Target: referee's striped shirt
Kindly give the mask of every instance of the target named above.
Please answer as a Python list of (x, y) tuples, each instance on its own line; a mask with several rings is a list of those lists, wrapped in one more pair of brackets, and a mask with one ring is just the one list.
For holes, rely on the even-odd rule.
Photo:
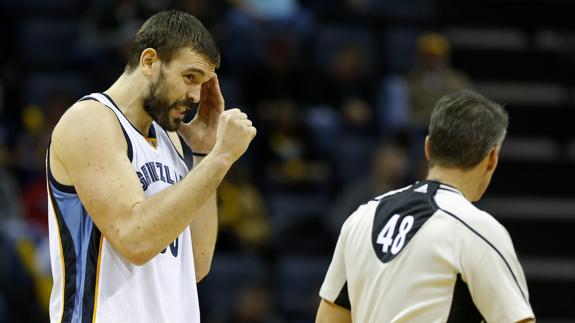
[(341, 230), (332, 261), (320, 291), (321, 298), (352, 310), (353, 322), (369, 323), (394, 322), (514, 322), (534, 317), (529, 301), (526, 281), (508, 232), (489, 214), (476, 208), (456, 188), (433, 181), (422, 181), (408, 187), (381, 196), (363, 205), (347, 219)]

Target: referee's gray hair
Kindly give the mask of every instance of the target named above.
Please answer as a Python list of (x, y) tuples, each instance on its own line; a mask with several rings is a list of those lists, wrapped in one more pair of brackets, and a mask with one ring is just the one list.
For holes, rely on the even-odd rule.
[(429, 148), (430, 166), (439, 165), (449, 167), (456, 167), (464, 169), (469, 169), (475, 166), (486, 157), (490, 150), (496, 145), (501, 145), (506, 135), (509, 121), (508, 115), (502, 106), (473, 91), (465, 90), (446, 95), (438, 101), (432, 113), (429, 128)]

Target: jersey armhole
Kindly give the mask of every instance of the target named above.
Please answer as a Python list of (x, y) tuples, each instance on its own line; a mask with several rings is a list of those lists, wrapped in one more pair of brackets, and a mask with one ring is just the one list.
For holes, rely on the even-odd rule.
[(48, 183), (49, 185), (51, 184), (57, 189), (62, 192), (73, 194), (77, 194), (74, 186), (72, 185), (66, 185), (61, 183), (56, 180), (51, 171), (50, 156), (50, 151), (51, 141), (48, 145), (46, 161), (46, 167)]

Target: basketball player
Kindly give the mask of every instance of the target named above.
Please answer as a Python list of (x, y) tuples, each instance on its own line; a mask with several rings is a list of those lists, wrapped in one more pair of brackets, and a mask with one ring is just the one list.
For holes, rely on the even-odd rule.
[(383, 195), (359, 207), (348, 219), (342, 227), (333, 258), (320, 292), (322, 299), (318, 311), (316, 322), (325, 323), (357, 322), (362, 323), (405, 322), (533, 322), (534, 316), (529, 302), (526, 281), (508, 232), (490, 215), (470, 203), (479, 200), (487, 188), (497, 165), (500, 147), (506, 134), (508, 116), (502, 107), (476, 93), (465, 91), (444, 96), (433, 109), (424, 151), (429, 162), (429, 173), (426, 180)]
[[(212, 36), (194, 16), (178, 11), (157, 13), (146, 21), (134, 37), (126, 70), (106, 92), (88, 95), (72, 106), (61, 118), (53, 132), (47, 158), (51, 260), (54, 282), (50, 303), (50, 319), (56, 322), (200, 322), (196, 283), (208, 273), (213, 255), (217, 229), (215, 192), (220, 182), (230, 167), (246, 150), (257, 131), (247, 116), (238, 109), (224, 110), (224, 103), (215, 70), (221, 60)], [(176, 130), (194, 153), (194, 167), (189, 173), (182, 158), (182, 147)], [(190, 123), (182, 122), (185, 114), (196, 101), (200, 108)]]

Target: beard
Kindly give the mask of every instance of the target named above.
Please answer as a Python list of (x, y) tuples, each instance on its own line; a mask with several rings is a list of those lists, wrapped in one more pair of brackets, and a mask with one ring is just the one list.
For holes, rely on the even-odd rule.
[(177, 107), (183, 106), (189, 109), (191, 108), (193, 103), (188, 100), (179, 100), (171, 103), (167, 97), (167, 93), (168, 91), (165, 85), (163, 73), (161, 72), (157, 81), (150, 85), (149, 93), (143, 100), (143, 105), (144, 109), (152, 118), (152, 119), (164, 129), (168, 131), (174, 131), (178, 130), (183, 120), (180, 118), (174, 118), (170, 116), (170, 112), (177, 109)]

